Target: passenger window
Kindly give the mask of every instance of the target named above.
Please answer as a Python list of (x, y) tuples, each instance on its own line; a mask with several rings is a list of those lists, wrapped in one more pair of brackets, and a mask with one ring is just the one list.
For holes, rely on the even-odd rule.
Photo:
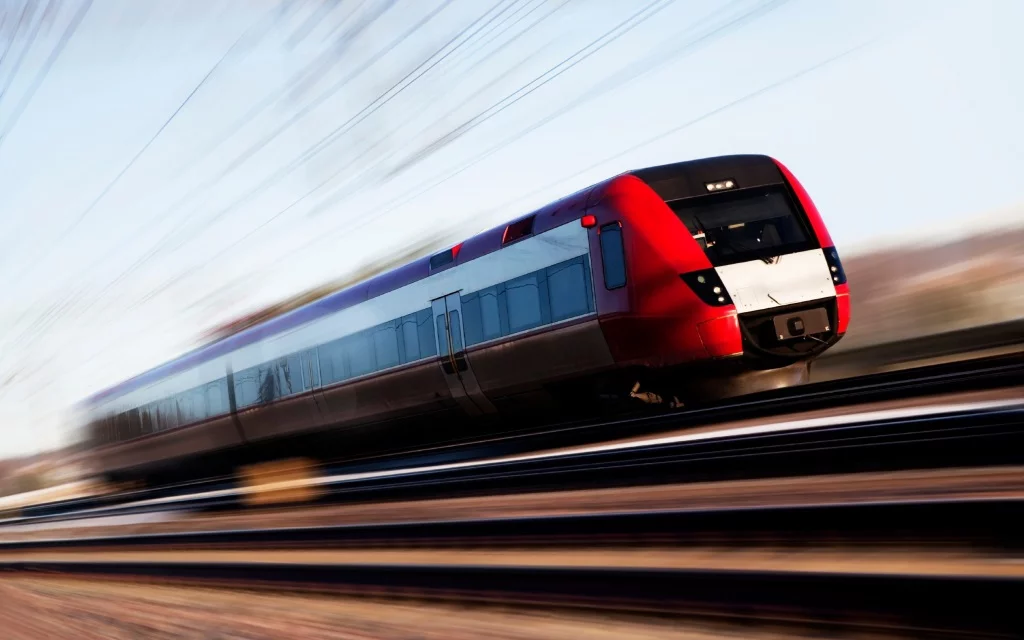
[(191, 394), (188, 392), (183, 392), (175, 397), (175, 403), (181, 420), (181, 424), (188, 424), (192, 421)]
[(346, 351), (348, 358), (351, 375), (355, 377), (367, 374), (372, 372), (376, 369), (375, 362), (375, 358), (371, 339), (368, 333), (364, 332), (350, 337), (346, 342)]
[(225, 381), (219, 381), (207, 385), (206, 391), (206, 400), (208, 412), (208, 417), (219, 415), (225, 412), (226, 408), (223, 405), (223, 395), (221, 386)]
[(388, 322), (378, 326), (373, 335), (374, 346), (376, 357), (376, 362), (379, 369), (383, 369), (395, 366), (399, 364), (398, 338), (394, 322)]
[(401, 322), (405, 353), (403, 362), (409, 362), (414, 361), (420, 358), (420, 354), (419, 335), (416, 318), (416, 314), (411, 314), (402, 318)]
[(153, 409), (151, 404), (140, 408), (141, 420), (141, 432), (143, 435), (153, 433), (154, 429), (153, 414)]
[(589, 294), (587, 287), (583, 258), (573, 260), (547, 268), (547, 277), (552, 321), (556, 322), (586, 314), (589, 310)]
[(276, 367), (265, 363), (258, 367), (258, 403), (265, 404), (274, 401), (278, 396), (278, 389), (276, 371)]
[(464, 313), (465, 321), (464, 331), (466, 343), (472, 345), (483, 341), (482, 332), (482, 321), (479, 297), (479, 293), (474, 293), (467, 296), (461, 297), (461, 306)]
[(340, 339), (329, 343), (318, 348), (322, 380), (322, 384), (328, 384), (338, 382), (348, 378), (346, 365), (344, 357), (344, 339)]
[(132, 408), (127, 411), (129, 428), (132, 438), (138, 437), (141, 433), (141, 428), (140, 417), (138, 408)]
[(507, 302), (510, 332), (514, 333), (540, 326), (543, 322), (541, 305), (540, 284), (537, 274), (530, 274), (510, 281), (506, 285), (506, 298)]
[(301, 373), (303, 390), (307, 391), (320, 386), (319, 368), (317, 362), (317, 351), (313, 349), (303, 353), (299, 358), (299, 365), (301, 368)]
[(128, 415), (126, 412), (118, 413), (116, 418), (118, 435), (120, 440), (128, 440), (131, 436)]
[(493, 286), (462, 298), (463, 328), (466, 345), (472, 345), (502, 336), (498, 298), (498, 286)]
[(418, 340), (420, 349), (419, 357), (424, 358), (437, 355), (437, 344), (434, 339), (433, 332), (432, 309), (424, 309), (416, 314), (419, 336)]
[(479, 292), (480, 309), (481, 313), (482, 335), (483, 340), (490, 340), (501, 336), (501, 328), (500, 313), (498, 301), (498, 287), (490, 287)]
[(243, 371), (235, 375), (235, 385), (236, 403), (239, 408), (249, 407), (257, 403), (259, 398), (258, 369), (254, 367)]
[(299, 393), (302, 389), (302, 375), (300, 359), (297, 353), (278, 360), (277, 367), (279, 393), (278, 397), (287, 397)]
[(617, 223), (602, 226), (599, 235), (600, 239), (605, 287), (610, 290), (622, 287), (626, 284), (626, 273), (623, 242), (621, 226)]

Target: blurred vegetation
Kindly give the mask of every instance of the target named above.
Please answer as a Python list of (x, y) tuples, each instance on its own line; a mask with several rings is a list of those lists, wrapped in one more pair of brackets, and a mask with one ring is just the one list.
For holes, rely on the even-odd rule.
[(1010, 321), (1024, 317), (1024, 258), (1019, 249), (1024, 243), (1024, 227), (995, 233), (980, 234), (933, 246), (899, 247), (854, 256), (845, 261), (851, 292), (851, 322), (848, 334), (835, 349), (839, 351)]

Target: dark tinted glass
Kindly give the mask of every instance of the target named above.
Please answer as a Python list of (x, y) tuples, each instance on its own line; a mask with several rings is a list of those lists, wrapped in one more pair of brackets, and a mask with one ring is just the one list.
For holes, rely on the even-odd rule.
[(556, 265), (547, 269), (547, 279), (550, 299), (551, 319), (555, 322), (585, 314), (589, 311), (590, 297), (583, 258), (573, 260)]
[(626, 284), (626, 273), (624, 251), (621, 227), (617, 224), (610, 224), (601, 228), (599, 235), (602, 254), (603, 272), (606, 289), (612, 289), (620, 288)]
[(364, 375), (373, 372), (376, 368), (375, 357), (372, 339), (369, 332), (364, 332), (347, 339), (345, 345), (345, 349), (348, 356), (349, 367), (352, 377)]
[(377, 367), (380, 369), (396, 366), (400, 363), (398, 344), (398, 336), (396, 330), (397, 322), (388, 322), (378, 326), (374, 331), (373, 338)]
[(795, 208), (789, 195), (780, 187), (768, 187), (691, 198), (670, 202), (669, 205), (702, 246), (714, 266), (774, 256), (813, 248), (815, 244), (805, 225), (803, 217)]

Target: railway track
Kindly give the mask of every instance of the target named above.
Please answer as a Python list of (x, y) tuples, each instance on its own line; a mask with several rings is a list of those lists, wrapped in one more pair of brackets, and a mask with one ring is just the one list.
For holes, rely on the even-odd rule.
[[(371, 457), (324, 469), (324, 475), (368, 473), (434, 464), (473, 461), (650, 434), (736, 420), (775, 416), (830, 407), (855, 407), (864, 403), (972, 390), (993, 389), (1016, 384), (1024, 377), (1024, 355), (1013, 354), (944, 364), (820, 383), (754, 395), (740, 401), (710, 407), (607, 422), (600, 424), (586, 423), (570, 424), (539, 432), (529, 430), (495, 435), (484, 440), (462, 441), (435, 446), (424, 450)], [(58, 518), (90, 517), (101, 508), (116, 513), (136, 513), (146, 509), (137, 505), (149, 500), (170, 498), (182, 509), (209, 504), (210, 500), (191, 500), (190, 496), (239, 489), (233, 478), (137, 491), (119, 495), (109, 495), (58, 501), (23, 508), (17, 517), (0, 520), (0, 524), (37, 522)], [(217, 503), (224, 508), (239, 501), (230, 500)]]
[[(1021, 549), (1019, 516), (1024, 499), (804, 505), (797, 507), (634, 512), (586, 516), (425, 522), (253, 531), (235, 531), (0, 544), (0, 570), (7, 574), (148, 582), (473, 602), (552, 608), (589, 608), (691, 619), (708, 617), (747, 622), (944, 637), (1016, 637), (1020, 624), (1013, 605), (1024, 595), (1024, 568), (1014, 561)], [(730, 554), (729, 545), (738, 545), (742, 552)]]
[[(834, 424), (830, 419), (799, 428), (761, 431), (757, 428), (677, 436), (641, 442), (587, 447), (551, 454), (514, 456), (503, 459), (348, 474), (324, 480), (319, 504), (451, 497), (629, 486), (859, 472), (1021, 464), (1024, 441), (1024, 404), (1011, 404), (936, 413), (913, 413), (903, 417)], [(244, 507), (245, 494), (235, 490), (207, 492), (187, 499), (162, 499), (69, 513), (59, 519), (136, 514), (183, 507), (193, 510), (229, 510)], [(56, 518), (45, 516), (8, 522), (32, 522)]]
[[(0, 542), (0, 570), (6, 574), (300, 591), (561, 608), (587, 608), (693, 619), (711, 618), (807, 628), (871, 631), (915, 637), (1019, 637), (1021, 625), (1012, 604), (1024, 596), (1022, 494), (997, 498), (884, 500), (747, 507), (700, 508), (533, 517), (443, 520), (277, 529), (248, 529)], [(682, 434), (646, 442), (596, 445), (550, 455), (525, 455), (484, 463), (456, 463), (355, 474), (332, 480), (322, 503), (385, 503), (398, 500), (749, 479), (974, 466), (1016, 468), (1024, 457), (1024, 405), (992, 404), (840, 424), (824, 421), (800, 428), (769, 431), (747, 428), (728, 433)], [(192, 508), (234, 508), (238, 497), (225, 492), (192, 501)], [(159, 507), (139, 504), (136, 512)]]

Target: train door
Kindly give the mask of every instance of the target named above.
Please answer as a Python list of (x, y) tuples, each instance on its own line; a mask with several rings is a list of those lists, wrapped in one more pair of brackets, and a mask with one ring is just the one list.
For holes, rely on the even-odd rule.
[(453, 293), (432, 301), (432, 307), (439, 362), (453, 397), (470, 416), (492, 413), (496, 413), (496, 409), (484, 395), (466, 358), (462, 319), (461, 299), (459, 293)]

